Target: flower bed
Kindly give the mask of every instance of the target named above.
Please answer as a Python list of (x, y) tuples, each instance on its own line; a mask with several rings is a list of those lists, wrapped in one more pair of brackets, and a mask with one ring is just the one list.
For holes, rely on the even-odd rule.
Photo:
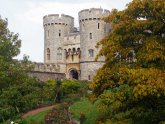
[(68, 104), (66, 103), (64, 103), (62, 104), (57, 108), (54, 108), (46, 115), (44, 120), (45, 122), (45, 124), (77, 124), (77, 122), (73, 120), (68, 110)]

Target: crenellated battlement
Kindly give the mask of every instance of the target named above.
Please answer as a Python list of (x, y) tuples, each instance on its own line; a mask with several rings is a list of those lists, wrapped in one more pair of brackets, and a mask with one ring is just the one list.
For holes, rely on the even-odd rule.
[(45, 26), (60, 25), (69, 25), (73, 26), (74, 24), (74, 18), (71, 16), (63, 14), (59, 15), (61, 14), (48, 14), (50, 15), (45, 15), (43, 18), (43, 24), (44, 28)]
[(99, 19), (105, 16), (108, 16), (110, 13), (110, 11), (105, 9), (99, 8), (93, 8), (89, 9), (85, 9), (80, 11), (79, 14), (79, 22), (81, 22), (91, 20), (101, 20)]
[(52, 64), (42, 63), (37, 63), (35, 62), (33, 63), (34, 67), (34, 71), (45, 72), (55, 72), (59, 73), (60, 71), (60, 66), (56, 64)]

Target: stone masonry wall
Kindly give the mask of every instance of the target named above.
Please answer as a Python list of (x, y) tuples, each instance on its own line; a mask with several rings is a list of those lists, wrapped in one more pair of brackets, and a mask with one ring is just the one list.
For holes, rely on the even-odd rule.
[(102, 19), (102, 17), (107, 16), (108, 16), (109, 12), (108, 10), (104, 10), (100, 8), (96, 9), (97, 8), (94, 8), (90, 9), (86, 9), (79, 12), (79, 16), (80, 34), (80, 43), (81, 55), (80, 62), (81, 76), (81, 80), (91, 80), (95, 74), (97, 69), (103, 66), (104, 58), (102, 57), (101, 56), (96, 63), (95, 59), (100, 49), (95, 47), (98, 42), (106, 36), (109, 32), (111, 27), (110, 28), (110, 24), (105, 23)]
[[(98, 42), (106, 36), (107, 36), (110, 31), (111, 31), (111, 27), (110, 24), (103, 21), (102, 18), (109, 15), (111, 11), (107, 10), (104, 10), (100, 8), (92, 8), (90, 9), (86, 9), (82, 10), (78, 13), (79, 19), (79, 28), (75, 28), (74, 25), (74, 18), (68, 15), (51, 14), (43, 17), (44, 35), (44, 66), (39, 66), (39, 68), (37, 69), (46, 68), (46, 72), (52, 72), (53, 68), (55, 71), (53, 72), (61, 73), (65, 74), (69, 79), (69, 76), (70, 70), (74, 69), (79, 72), (78, 73), (81, 80), (92, 80), (93, 77), (96, 73), (97, 69), (101, 68), (103, 66), (104, 62), (104, 57), (100, 57), (97, 62), (96, 60), (95, 62), (95, 58), (101, 48), (97, 48), (95, 47)], [(61, 51), (61, 59), (59, 59), (59, 48)], [(50, 52), (48, 55), (48, 50), (50, 50)], [(59, 67), (59, 69), (57, 72), (57, 67)]]
[[(47, 63), (64, 63), (64, 58), (62, 54), (62, 59), (59, 60), (57, 54), (59, 49), (63, 50), (64, 40), (64, 36), (68, 35), (69, 33), (73, 32), (74, 28), (74, 18), (70, 16), (62, 14), (61, 16), (58, 14), (51, 14), (43, 17), (44, 35), (44, 62)], [(50, 57), (48, 57), (48, 48), (50, 51)]]
[(29, 75), (38, 79), (39, 80), (45, 82), (43, 81), (52, 80), (56, 80), (59, 79), (57, 80), (64, 79), (66, 77), (64, 73), (60, 73), (48, 72), (32, 71), (29, 73)]
[(88, 62), (90, 63), (84, 62), (86, 63), (82, 63), (80, 64), (81, 72), (81, 78), (80, 76), (81, 80), (87, 80), (91, 81), (96, 74), (98, 69), (102, 67), (104, 63), (105, 62)]

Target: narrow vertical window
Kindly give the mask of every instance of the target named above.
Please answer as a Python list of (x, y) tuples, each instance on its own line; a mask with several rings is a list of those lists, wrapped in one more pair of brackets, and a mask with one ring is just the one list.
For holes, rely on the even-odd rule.
[(50, 60), (50, 50), (51, 49), (47, 48), (47, 60)]
[(61, 30), (59, 30), (59, 38), (61, 35)]
[(88, 76), (88, 80), (91, 80), (91, 76), (89, 74)]
[(93, 49), (89, 49), (89, 57), (93, 57), (94, 55), (94, 50)]
[(76, 53), (76, 49), (74, 47), (72, 51), (73, 51), (73, 55), (74, 54)]
[(90, 39), (92, 39), (92, 33), (90, 33)]
[(98, 23), (98, 30), (100, 27), (100, 23)]
[(58, 60), (62, 60), (62, 48), (58, 48), (57, 53), (57, 58)]
[(47, 32), (47, 36), (49, 37), (49, 29)]

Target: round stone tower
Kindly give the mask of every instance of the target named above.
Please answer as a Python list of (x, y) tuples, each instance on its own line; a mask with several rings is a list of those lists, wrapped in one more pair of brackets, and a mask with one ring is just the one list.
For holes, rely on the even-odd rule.
[(97, 60), (99, 61), (95, 61), (96, 56), (98, 53), (100, 49), (95, 47), (97, 43), (98, 42), (108, 34), (111, 28), (110, 29), (110, 24), (105, 23), (102, 19), (102, 17), (108, 16), (110, 14), (109, 10), (104, 10), (100, 8), (93, 8), (89, 9), (86, 9), (79, 12), (79, 17), (80, 35), (80, 41), (81, 57), (80, 62), (81, 76), (81, 80), (87, 80), (85, 79), (91, 80), (96, 72), (96, 70), (100, 68), (104, 63), (104, 59), (105, 58), (101, 57)]
[(44, 36), (44, 63), (49, 63), (60, 64), (65, 63), (65, 59), (63, 50), (64, 38), (65, 36), (74, 31), (74, 18), (70, 16), (62, 14), (61, 16), (58, 14), (51, 14), (43, 17)]

